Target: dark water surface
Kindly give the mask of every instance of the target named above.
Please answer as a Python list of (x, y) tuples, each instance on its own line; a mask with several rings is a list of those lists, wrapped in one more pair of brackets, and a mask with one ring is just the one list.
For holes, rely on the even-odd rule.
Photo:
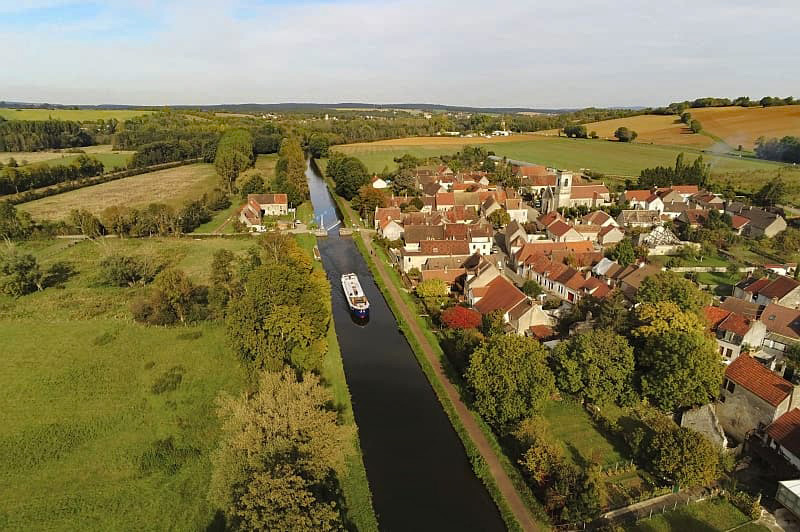
[[(376, 285), (363, 258), (350, 238), (339, 238), (336, 226), (327, 238), (318, 239), (318, 245), (332, 289), (333, 316), (351, 396), (367, 473), (380, 528), (387, 531), (504, 530), (505, 526), (497, 509), (484, 486), (474, 473), (460, 441), (406, 340), (399, 330), (395, 318)], [(349, 313), (340, 282), (340, 275), (352, 272), (357, 274), (370, 303), (370, 317), (366, 325), (356, 323)], [(317, 223), (323, 218), (328, 229), (337, 221), (335, 206), (324, 182), (312, 166), (307, 172)]]

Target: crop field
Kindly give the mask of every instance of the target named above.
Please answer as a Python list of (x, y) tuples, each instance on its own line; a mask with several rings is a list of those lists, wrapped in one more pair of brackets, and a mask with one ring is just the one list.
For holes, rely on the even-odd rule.
[[(595, 131), (602, 139), (613, 139), (615, 130), (620, 127), (626, 127), (639, 133), (636, 142), (649, 144), (687, 146), (704, 148), (712, 146), (715, 142), (710, 138), (701, 134), (693, 134), (675, 115), (640, 115), (626, 118), (614, 119), (584, 124), (588, 133)], [(546, 130), (538, 133), (545, 135), (557, 135), (558, 130)]]
[(212, 164), (197, 163), (129, 177), (60, 194), (26, 203), (20, 204), (19, 208), (28, 212), (36, 219), (64, 219), (72, 209), (84, 208), (97, 215), (109, 206), (122, 205), (134, 207), (159, 202), (177, 206), (188, 200), (199, 199), (203, 193), (212, 189), (217, 185), (219, 180)]
[(96, 121), (101, 119), (106, 120), (114, 118), (121, 121), (151, 113), (154, 111), (144, 110), (95, 110), (91, 109), (81, 110), (55, 109), (18, 109), (0, 108), (0, 116), (8, 120), (26, 120), (30, 121), (54, 119), (74, 121)]
[(218, 429), (214, 401), (221, 390), (237, 394), (245, 385), (244, 371), (227, 347), (223, 325), (211, 323), (176, 328), (146, 327), (133, 323), (127, 305), (143, 289), (95, 287), (95, 263), (114, 250), (171, 261), (201, 283), (207, 280), (212, 253), (221, 246), (239, 252), (252, 243), (247, 240), (186, 241), (125, 239), (71, 244), (61, 241), (24, 243), (23, 249), (36, 255), (44, 266), (56, 260), (69, 260), (79, 273), (61, 289), (52, 288), (14, 300), (0, 295), (0, 333), (3, 339), (4, 371), (0, 372), (0, 407), (4, 413), (0, 436), (0, 528), (54, 530), (206, 529), (215, 516), (206, 499), (210, 470), (210, 454), (216, 445)]
[(706, 108), (690, 109), (689, 112), (702, 123), (704, 129), (724, 140), (727, 144), (735, 148), (741, 144), (745, 150), (752, 150), (756, 139), (761, 136), (767, 137), (800, 136), (800, 106), (776, 106), (772, 107), (752, 107), (748, 108), (736, 107)]

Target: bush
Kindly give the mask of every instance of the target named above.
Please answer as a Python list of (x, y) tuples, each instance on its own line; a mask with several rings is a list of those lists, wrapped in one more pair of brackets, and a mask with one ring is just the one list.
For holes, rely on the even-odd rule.
[(736, 507), (751, 519), (755, 520), (760, 518), (762, 513), (762, 508), (759, 501), (760, 499), (742, 491), (734, 490), (725, 494), (725, 498), (734, 506)]
[(123, 255), (112, 255), (107, 257), (100, 262), (100, 272), (98, 280), (100, 284), (110, 286), (133, 286), (137, 284), (146, 284), (153, 281), (155, 277), (162, 268), (162, 265), (153, 263), (136, 257)]

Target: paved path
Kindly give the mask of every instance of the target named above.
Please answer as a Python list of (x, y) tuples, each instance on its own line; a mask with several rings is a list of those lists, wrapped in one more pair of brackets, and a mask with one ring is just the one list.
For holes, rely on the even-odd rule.
[(402, 298), (397, 287), (390, 277), (387, 270), (388, 266), (376, 257), (371, 232), (364, 231), (364, 240), (367, 248), (373, 257), (379, 274), (388, 290), (388, 295), (392, 298), (432, 367), (436, 378), (441, 383), (450, 402), (469, 436), (486, 462), (496, 485), (523, 529), (532, 531), (544, 529), (541, 523), (537, 522), (531, 514), (503, 468), (498, 457), (467, 407), (462, 401), (458, 390), (447, 377), (437, 353), (425, 335), (416, 318), (415, 313)]

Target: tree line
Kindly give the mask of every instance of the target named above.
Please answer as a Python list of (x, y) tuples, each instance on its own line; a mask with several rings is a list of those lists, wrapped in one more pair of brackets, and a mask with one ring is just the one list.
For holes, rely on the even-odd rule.
[(684, 164), (684, 154), (680, 153), (676, 158), (675, 167), (658, 167), (642, 169), (638, 182), (626, 180), (626, 188), (650, 189), (654, 187), (667, 187), (675, 185), (696, 185), (702, 189), (709, 184), (710, 174), (710, 164), (706, 164), (701, 154), (692, 164)]
[(800, 163), (800, 137), (792, 136), (785, 136), (780, 139), (776, 138), (766, 138), (762, 136), (757, 139), (755, 145), (755, 153), (758, 158), (789, 163)]
[(104, 169), (103, 163), (93, 157), (82, 154), (74, 161), (67, 165), (57, 165), (41, 164), (18, 167), (14, 161), (4, 167), (0, 162), (0, 195), (16, 194), (37, 188), (44, 187), (64, 182), (78, 180), (97, 176), (102, 174)]
[(35, 121), (9, 120), (0, 120), (0, 151), (16, 152), (27, 151), (36, 151), (93, 145), (94, 140), (91, 134), (82, 128), (80, 123), (72, 121), (53, 120)]

